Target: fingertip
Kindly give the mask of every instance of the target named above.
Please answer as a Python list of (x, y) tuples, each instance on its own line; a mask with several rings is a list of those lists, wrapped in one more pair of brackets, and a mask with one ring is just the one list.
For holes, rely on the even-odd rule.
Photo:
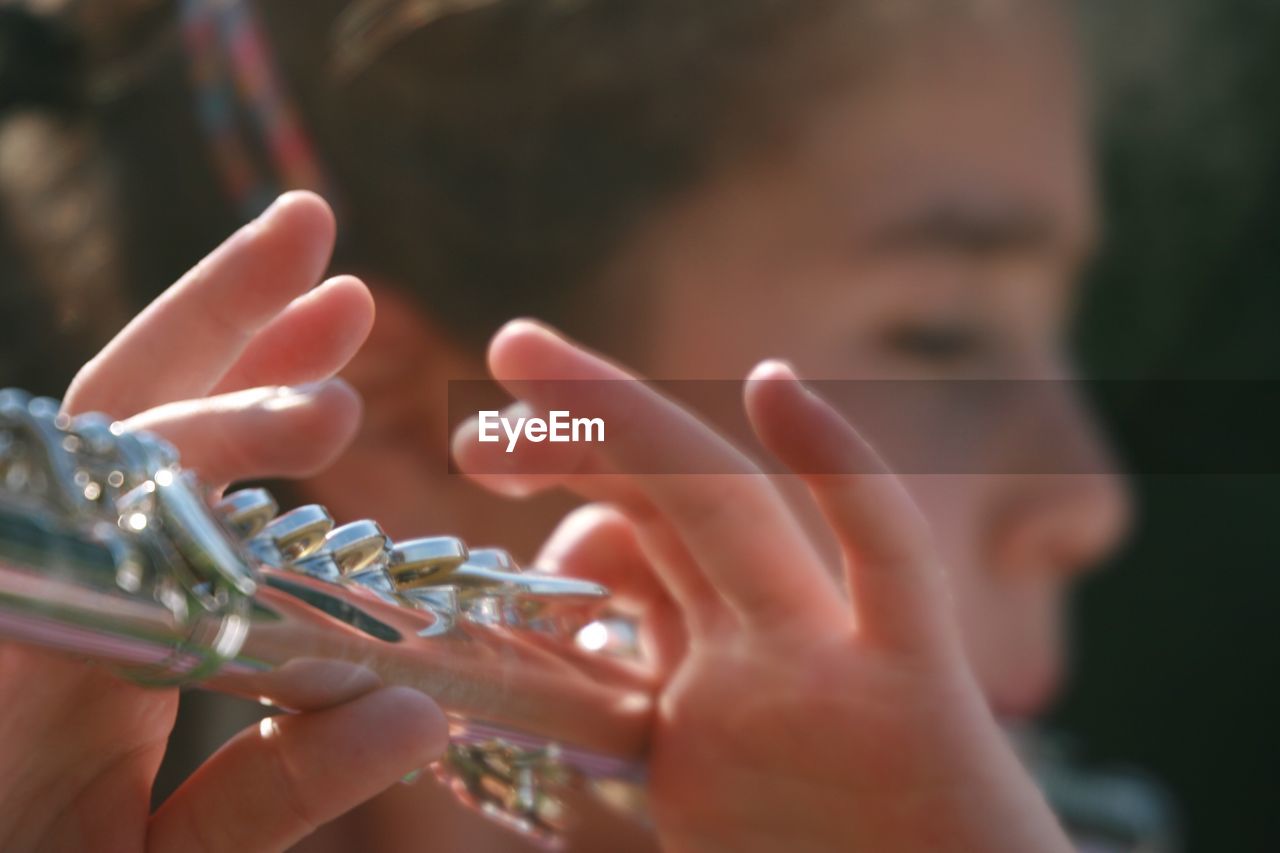
[(370, 290), (363, 280), (356, 276), (348, 274), (342, 274), (327, 279), (310, 292), (312, 296), (320, 293), (328, 294), (330, 298), (342, 297), (350, 308), (357, 309), (363, 314), (372, 314), (375, 309), (375, 300)]
[(256, 241), (266, 241), (264, 245), (286, 252), (286, 257), (297, 257), (299, 253), (304, 253), (316, 270), (307, 285), (313, 284), (320, 276), (323, 266), (327, 264), (336, 239), (336, 221), (333, 211), (324, 199), (312, 192), (299, 190), (284, 193), (248, 227)]
[(563, 335), (546, 323), (533, 317), (519, 317), (508, 321), (495, 333), (492, 339), (492, 345), (512, 339), (532, 336), (538, 338), (550, 340), (563, 340)]
[(761, 429), (771, 429), (780, 409), (794, 408), (797, 396), (804, 387), (791, 363), (778, 359), (771, 359), (759, 363), (749, 374), (743, 389), (743, 401), (749, 418), (758, 435), (764, 439)]
[(448, 719), (436, 702), (423, 693), (405, 686), (393, 686), (381, 689), (356, 700), (363, 706), (360, 710), (370, 731), (386, 731), (397, 749), (404, 752), (403, 762), (406, 771), (423, 768), (440, 758), (447, 748), (449, 740), (449, 728)]
[(319, 382), (275, 389), (251, 389), (246, 395), (265, 394), (248, 413), (256, 427), (249, 430), (254, 450), (250, 455), (259, 467), (278, 476), (299, 477), (311, 476), (327, 468), (344, 452), (357, 435), (363, 414), (363, 399), (350, 384), (338, 377)]
[(504, 323), (494, 334), (490, 340), (489, 349), (490, 353), (500, 352), (528, 337), (543, 338), (556, 337), (547, 326), (532, 318), (515, 318)]
[(780, 361), (766, 361), (757, 366), (751, 373), (744, 388), (743, 399), (749, 420), (759, 436), (767, 445), (781, 423), (792, 420), (792, 413), (799, 407), (804, 397), (803, 386), (790, 365)]
[(619, 536), (624, 540), (634, 540), (634, 528), (629, 518), (618, 507), (601, 503), (591, 503), (576, 508), (564, 517), (543, 546), (536, 562), (540, 565), (544, 564), (554, 571), (558, 568), (565, 556), (580, 548), (586, 543), (596, 540), (619, 541)]
[(451, 439), (451, 455), (457, 470), (473, 482), (494, 493), (511, 499), (523, 499), (533, 494), (536, 490), (529, 487), (517, 477), (493, 472), (494, 467), (508, 461), (508, 456), (488, 452), (479, 441), (479, 417), (473, 416), (463, 421), (455, 430)]
[(317, 447), (328, 451), (316, 454), (314, 458), (300, 466), (298, 477), (315, 473), (327, 467), (347, 448), (357, 435), (363, 416), (363, 399), (357, 390), (343, 379), (335, 377), (302, 389), (312, 399), (307, 416), (308, 424), (301, 427), (315, 437)]
[(590, 531), (604, 528), (625, 530), (629, 533), (634, 529), (631, 520), (618, 506), (607, 503), (596, 502), (579, 506), (567, 514), (561, 526), (564, 530), (580, 536), (585, 535)]
[(361, 344), (367, 339), (373, 328), (376, 317), (376, 303), (368, 286), (360, 278), (350, 275), (342, 275), (328, 279), (302, 298), (318, 302), (341, 317), (346, 331), (356, 337)]
[(763, 445), (794, 473), (802, 475), (862, 472), (860, 445), (862, 441), (856, 430), (840, 412), (796, 376), (794, 370), (784, 362), (766, 362), (754, 370), (744, 392), (744, 407), (753, 430)]
[(269, 224), (285, 224), (314, 230), (319, 235), (327, 234), (331, 236), (336, 234), (336, 217), (332, 209), (325, 199), (315, 192), (307, 190), (292, 190), (282, 193), (258, 218), (258, 223), (263, 226)]
[(312, 386), (320, 398), (333, 401), (330, 404), (347, 413), (347, 417), (358, 423), (359, 419), (363, 412), (363, 398), (357, 389), (343, 378), (339, 377), (332, 377)]
[(488, 367), (493, 376), (501, 381), (528, 379), (568, 379), (577, 378), (575, 345), (559, 332), (543, 322), (530, 318), (518, 318), (508, 322), (492, 337), (487, 354)]
[[(459, 470), (490, 488), (495, 488), (503, 494), (522, 497), (527, 492), (498, 487), (482, 477), (492, 477), (500, 482), (506, 476), (523, 473), (523, 456), (503, 449), (507, 439), (500, 437), (496, 440), (481, 441), (479, 415), (467, 417), (454, 431), (450, 447), (452, 457)], [(508, 421), (512, 421), (529, 416), (531, 409), (523, 402), (516, 402), (502, 411), (500, 415)]]
[(614, 382), (636, 382), (636, 377), (625, 368), (599, 353), (565, 336), (553, 328), (535, 320), (523, 318), (508, 323), (494, 335), (488, 350), (488, 367), (494, 378), (516, 396), (526, 398), (539, 410), (567, 407), (571, 404), (602, 409), (620, 397), (608, 390)]
[(454, 429), (450, 442), (450, 452), (456, 464), (465, 471), (472, 459), (472, 454), (479, 446), (479, 416), (469, 416)]
[(790, 362), (782, 359), (768, 359), (758, 364), (751, 372), (747, 378), (750, 383), (769, 381), (799, 381), (795, 368)]

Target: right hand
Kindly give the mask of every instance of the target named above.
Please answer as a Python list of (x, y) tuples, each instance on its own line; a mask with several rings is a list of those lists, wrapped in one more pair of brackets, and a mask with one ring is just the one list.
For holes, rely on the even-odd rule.
[[(523, 497), (548, 487), (565, 487), (596, 503), (575, 513), (550, 540), (537, 564), (550, 570), (600, 581), (633, 606), (659, 687), (649, 741), (648, 800), (662, 849), (684, 853), (807, 851), (1066, 853), (1071, 847), (1059, 824), (1004, 739), (964, 655), (943, 563), (927, 520), (901, 482), (847, 419), (810, 391), (783, 363), (765, 363), (747, 380), (744, 407), (759, 441), (807, 488), (841, 554), (839, 567), (828, 563), (818, 529), (806, 529), (775, 480), (710, 424), (599, 355), (539, 324), (517, 320), (500, 331), (489, 347), (489, 365), (494, 377), (536, 415), (562, 409), (598, 417), (608, 423), (608, 440), (597, 444), (524, 443), (509, 454), (501, 445), (478, 442), (474, 418), (455, 436), (455, 456), (461, 469), (500, 494)], [(669, 473), (677, 459), (709, 473)]]
[[(406, 688), (383, 688), (330, 709), (279, 717), (241, 733), (212, 757), (152, 815), (150, 793), (177, 711), (178, 691), (141, 688), (102, 668), (43, 650), (0, 644), (0, 684), (6, 697), (0, 724), (0, 850), (227, 851), (250, 853), (281, 850), (439, 757), (448, 741), (446, 720), (430, 698)], [(339, 277), (312, 289), (327, 265), (335, 236), (332, 214), (315, 195), (285, 195), (256, 221), (243, 228), (146, 309), (80, 371), (64, 398), (67, 413), (97, 411), (164, 436), (181, 450), (184, 465), (212, 484), (273, 476), (306, 476), (330, 462), (353, 437), (360, 414), (359, 398), (335, 376), (362, 344), (373, 322), (373, 302), (362, 282)]]

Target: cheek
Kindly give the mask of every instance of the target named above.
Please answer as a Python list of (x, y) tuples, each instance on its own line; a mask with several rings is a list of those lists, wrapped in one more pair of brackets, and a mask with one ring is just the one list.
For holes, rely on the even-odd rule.
[(980, 623), (985, 616), (998, 616), (990, 590), (992, 579), (983, 565), (981, 537), (985, 490), (983, 477), (955, 475), (921, 475), (901, 476), (902, 481), (930, 523), (935, 543), (948, 572), (948, 580), (963, 622)]
[(1055, 696), (1061, 684), (1065, 666), (1060, 600), (1057, 591), (1043, 584), (1016, 589), (1001, 584), (988, 587), (961, 604), (961, 620), (966, 651), (981, 686), (998, 716), (1015, 719), (1031, 717), (1040, 713)]
[[(849, 374), (849, 364), (832, 358), (830, 352), (839, 349), (829, 342), (834, 336), (823, 327), (831, 324), (831, 309), (821, 310), (822, 299), (811, 297), (797, 286), (801, 299), (777, 299), (776, 286), (754, 288), (750, 278), (725, 276), (718, 285), (687, 289), (664, 302), (660, 319), (654, 325), (662, 334), (654, 336), (645, 368), (654, 377), (668, 378), (742, 379), (758, 362), (771, 357), (786, 358), (809, 377), (843, 377)], [(754, 291), (773, 289), (773, 297)]]
[(854, 356), (853, 341), (863, 338), (883, 312), (884, 288), (865, 287), (858, 270), (851, 269), (847, 255), (826, 245), (816, 246), (807, 235), (780, 234), (764, 237), (749, 232), (732, 236), (732, 252), (710, 239), (696, 251), (666, 253), (651, 262), (652, 318), (649, 351), (645, 366), (651, 375), (667, 378), (705, 378), (740, 379), (761, 360), (774, 356), (789, 359), (808, 377), (851, 378), (866, 370)]
[(966, 653), (984, 689), (996, 707), (1010, 714), (1022, 715), (1037, 710), (1058, 682), (1062, 663), (1062, 586), (1047, 576), (1012, 576), (993, 571), (987, 553), (990, 508), (996, 504), (998, 479), (978, 476), (937, 476), (906, 476), (903, 480), (932, 525), (936, 542), (947, 567)]

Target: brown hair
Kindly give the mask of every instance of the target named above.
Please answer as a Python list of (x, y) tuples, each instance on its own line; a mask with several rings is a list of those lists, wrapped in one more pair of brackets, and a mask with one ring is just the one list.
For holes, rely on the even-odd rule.
[[(507, 317), (531, 312), (564, 324), (566, 311), (637, 229), (727, 161), (778, 143), (794, 117), (832, 84), (844, 85), (894, 45), (893, 32), (929, 19), (1004, 6), (1044, 5), (1045, 0), (437, 0), (434, 5), (462, 9), (404, 29), (354, 71), (340, 67), (351, 47), (337, 23), (354, 5), (431, 6), (431, 0), (261, 0), (255, 6), (264, 19), (277, 60), (332, 179), (341, 220), (338, 265), (405, 287), (449, 329), (474, 342)], [(101, 141), (92, 173), (119, 203), (114, 216), (96, 218), (119, 251), (103, 250), (99, 273), (85, 276), (81, 292), (131, 289), (138, 303), (153, 296), (229, 230), (237, 217), (217, 190), (216, 176), (193, 116), (179, 40), (154, 21), (171, 10), (154, 0), (110, 1), (143, 10), (147, 26), (86, 27), (85, 38), (110, 31), (109, 49), (89, 43), (87, 53), (127, 57), (127, 35), (141, 29), (156, 56), (151, 70), (96, 104), (92, 130), (79, 121), (76, 134)], [(103, 335), (80, 334), (93, 347)]]
[(338, 191), (346, 261), (412, 289), (449, 327), (480, 336), (513, 314), (538, 313), (564, 323), (560, 314), (641, 222), (704, 178), (710, 169), (741, 148), (763, 145), (836, 64), (845, 67), (857, 57), (856, 45), (846, 38), (842, 56), (816, 40), (837, 13), (873, 4), (844, 0), (497, 0), (432, 22), (403, 35), (352, 76), (337, 73), (328, 15), (275, 0), (262, 8)]

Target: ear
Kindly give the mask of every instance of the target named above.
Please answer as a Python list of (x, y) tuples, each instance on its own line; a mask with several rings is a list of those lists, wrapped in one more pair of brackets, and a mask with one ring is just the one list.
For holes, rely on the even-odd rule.
[(436, 447), (447, 447), (451, 428), (447, 418), (449, 380), (484, 379), (483, 341), (468, 342), (447, 331), (423, 306), (397, 288), (375, 281), (368, 282), (376, 303), (376, 319), (367, 342), (341, 375), (364, 397), (365, 421), (361, 439), (394, 442), (410, 441), (419, 447), (425, 441)]

